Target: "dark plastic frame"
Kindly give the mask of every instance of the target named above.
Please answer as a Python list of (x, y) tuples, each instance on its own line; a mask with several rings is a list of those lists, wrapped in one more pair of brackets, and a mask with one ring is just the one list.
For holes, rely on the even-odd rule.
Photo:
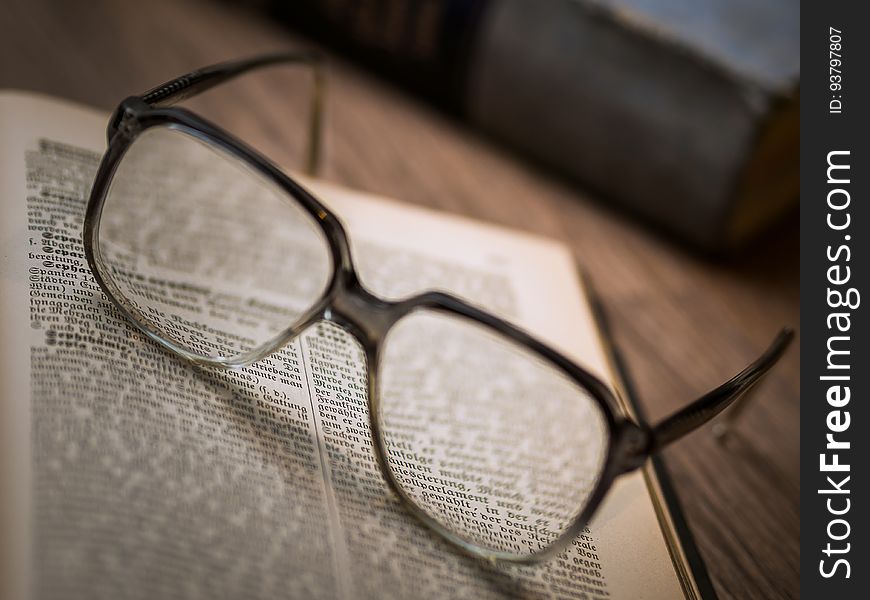
[[(172, 105), (229, 79), (259, 67), (288, 63), (314, 66), (314, 92), (312, 102), (311, 138), (307, 163), (309, 170), (316, 168), (318, 158), (323, 76), (317, 56), (306, 52), (263, 56), (211, 66), (174, 79), (143, 94), (125, 99), (112, 116), (107, 130), (108, 146), (97, 173), (87, 207), (83, 234), (85, 254), (95, 279), (114, 305), (148, 336), (165, 347), (198, 364), (231, 368), (244, 367), (276, 351), (311, 325), (321, 320), (331, 321), (352, 334), (361, 343), (367, 359), (369, 416), (376, 456), (381, 472), (391, 488), (417, 518), (473, 556), (515, 562), (530, 562), (550, 557), (565, 547), (588, 522), (616, 477), (640, 467), (648, 456), (704, 424), (747, 393), (780, 358), (794, 334), (784, 328), (764, 354), (737, 375), (653, 427), (623, 417), (612, 391), (599, 379), (552, 348), (517, 327), (448, 293), (432, 291), (394, 302), (374, 296), (360, 282), (351, 255), (347, 233), (338, 218), (313, 195), (260, 154), (219, 127), (189, 111)], [(602, 472), (586, 504), (565, 532), (548, 547), (530, 555), (518, 555), (486, 549), (450, 531), (420, 508), (398, 484), (390, 468), (381, 427), (378, 370), (381, 347), (391, 327), (410, 312), (424, 308), (473, 321), (495, 335), (526, 348), (587, 391), (600, 408), (609, 429), (609, 442)], [(299, 321), (259, 348), (228, 359), (214, 359), (193, 354), (152, 332), (104, 272), (98, 235), (102, 209), (110, 183), (118, 165), (130, 145), (147, 129), (167, 126), (177, 128), (206, 141), (247, 164), (295, 199), (320, 227), (331, 251), (333, 274), (322, 297)]]

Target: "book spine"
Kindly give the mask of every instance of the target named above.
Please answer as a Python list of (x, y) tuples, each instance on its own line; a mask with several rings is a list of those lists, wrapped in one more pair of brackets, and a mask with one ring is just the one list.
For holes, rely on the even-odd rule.
[[(663, 504), (661, 508), (668, 518), (659, 515), (663, 531), (687, 598), (699, 598), (705, 600), (717, 600), (717, 595), (707, 568), (685, 516), (679, 497), (673, 485), (669, 472), (661, 455), (650, 456), (646, 483), (655, 504)], [(627, 363), (615, 342), (607, 311), (591, 280), (582, 269), (579, 273), (588, 302), (621, 395), (629, 405), (628, 409), (639, 423), (649, 423), (639, 401)]]

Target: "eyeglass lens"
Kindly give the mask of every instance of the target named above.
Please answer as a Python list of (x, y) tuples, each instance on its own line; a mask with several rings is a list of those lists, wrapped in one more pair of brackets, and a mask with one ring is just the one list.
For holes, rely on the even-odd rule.
[(596, 400), (566, 376), (522, 346), (514, 344), (470, 320), (422, 309), (405, 317), (389, 332), (381, 358), (380, 378), (380, 418), (387, 451), (387, 463), (396, 481), (433, 520), (469, 543), (487, 550), (521, 556), (531, 555), (553, 544), (569, 527), (586, 504), (603, 469), (608, 443), (608, 427)]
[(332, 272), (330, 252), (324, 236), (312, 217), (285, 191), (229, 153), (183, 129), (156, 126), (143, 132), (131, 145), (117, 167), (104, 202), (98, 234), (101, 276), (135, 319), (159, 337), (196, 356), (217, 359), (233, 358), (261, 346), (298, 321), (321, 298)]

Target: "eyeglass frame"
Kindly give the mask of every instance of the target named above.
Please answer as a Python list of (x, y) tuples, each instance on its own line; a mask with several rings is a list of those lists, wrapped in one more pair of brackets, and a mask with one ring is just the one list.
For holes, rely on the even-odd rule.
[[(301, 64), (314, 67), (306, 171), (315, 171), (319, 163), (324, 77), (319, 55), (309, 51), (265, 55), (213, 65), (171, 80), (143, 94), (126, 98), (115, 109), (107, 128), (107, 149), (100, 162), (87, 205), (83, 231), (84, 250), (91, 272), (114, 306), (146, 336), (173, 352), (199, 365), (241, 369), (279, 350), (316, 322), (329, 320), (349, 333), (361, 344), (366, 359), (369, 419), (378, 467), (389, 486), (410, 512), (435, 532), (471, 556), (504, 562), (529, 563), (545, 560), (564, 550), (588, 523), (616, 478), (641, 467), (648, 457), (707, 422), (734, 403), (745, 399), (751, 388), (760, 381), (784, 353), (794, 334), (788, 327), (781, 330), (765, 353), (735, 376), (653, 426), (633, 421), (623, 412), (613, 391), (593, 374), (537, 338), (509, 322), (454, 295), (440, 291), (426, 291), (398, 301), (379, 298), (362, 285), (352, 258), (348, 235), (338, 217), (307, 190), (268, 159), (225, 130), (190, 111), (173, 105), (256, 68), (282, 64)], [(563, 374), (596, 402), (608, 430), (606, 455), (596, 485), (571, 523), (550, 545), (526, 555), (493, 550), (467, 540), (438, 521), (417, 504), (396, 480), (387, 458), (386, 440), (381, 427), (378, 381), (380, 353), (391, 327), (415, 310), (429, 310), (473, 322), (508, 343), (517, 344)], [(238, 159), (292, 197), (320, 227), (331, 253), (332, 275), (320, 299), (293, 324), (261, 346), (231, 358), (211, 358), (192, 353), (151, 330), (108, 277), (104, 279), (98, 235), (101, 215), (113, 176), (127, 150), (145, 130), (165, 126), (181, 129)]]

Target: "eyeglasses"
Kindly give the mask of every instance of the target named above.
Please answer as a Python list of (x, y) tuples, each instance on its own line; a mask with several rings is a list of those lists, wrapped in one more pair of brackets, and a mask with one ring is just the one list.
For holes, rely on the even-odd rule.
[[(338, 218), (310, 193), (265, 158), (217, 126), (173, 104), (256, 68), (290, 62), (314, 66), (308, 167), (318, 164), (322, 75), (315, 55), (281, 54), (216, 65), (180, 77), (120, 104), (107, 127), (108, 145), (92, 188), (84, 226), (85, 252), (95, 279), (117, 308), (145, 334), (174, 353), (201, 365), (230, 368), (246, 367), (280, 350), (311, 325), (326, 319), (356, 337), (367, 365), (367, 378), (360, 382), (333, 372), (340, 399), (368, 407), (374, 453), (385, 481), (411, 512), (435, 531), (472, 555), (522, 563), (550, 556), (569, 543), (589, 520), (615, 478), (641, 466), (648, 456), (702, 425), (747, 393), (780, 358), (793, 334), (784, 329), (760, 358), (727, 382), (651, 428), (620, 416), (612, 391), (592, 374), (514, 325), (449, 294), (429, 291), (397, 302), (376, 297), (362, 285), (355, 270), (347, 234)], [(282, 363), (290, 370), (300, 365), (288, 356)]]

